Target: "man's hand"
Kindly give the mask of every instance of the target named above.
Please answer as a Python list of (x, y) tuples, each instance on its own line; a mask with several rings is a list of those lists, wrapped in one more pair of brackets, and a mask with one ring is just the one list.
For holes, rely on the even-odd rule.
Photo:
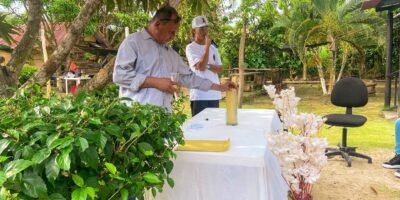
[(206, 48), (209, 48), (211, 46), (212, 42), (212, 40), (210, 36), (208, 34), (205, 38), (205, 44)]
[(155, 88), (163, 92), (171, 94), (175, 94), (173, 93), (176, 92), (176, 87), (174, 86), (178, 84), (169, 78), (161, 78), (151, 77), (147, 77), (141, 87), (142, 88)]
[(211, 87), (212, 90), (216, 90), (219, 91), (224, 92), (231, 89), (237, 89), (237, 85), (234, 82), (228, 81), (225, 82), (219, 85), (217, 84), (213, 84)]
[(177, 83), (168, 78), (160, 78), (159, 80), (159, 84), (157, 85), (157, 89), (166, 93), (173, 94), (176, 92), (176, 87), (174, 86), (178, 84)]

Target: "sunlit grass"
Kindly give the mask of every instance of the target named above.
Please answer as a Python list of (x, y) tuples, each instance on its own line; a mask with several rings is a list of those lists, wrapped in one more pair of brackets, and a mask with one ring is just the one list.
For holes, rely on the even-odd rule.
[[(362, 150), (363, 149), (372, 149), (377, 148), (394, 149), (394, 129), (393, 120), (383, 119), (382, 111), (384, 100), (383, 88), (378, 86), (376, 96), (369, 97), (369, 102), (365, 107), (353, 109), (353, 113), (366, 116), (368, 119), (364, 126), (357, 128), (349, 128), (347, 142), (348, 146), (355, 146)], [(300, 112), (311, 112), (323, 116), (332, 113), (344, 113), (346, 108), (337, 107), (331, 104), (329, 96), (323, 96), (321, 91), (319, 85), (294, 85), (297, 96), (301, 98), (301, 100), (298, 108)], [(273, 109), (272, 100), (266, 95), (262, 95), (254, 98), (248, 98), (244, 103), (243, 108), (262, 109)], [(338, 127), (332, 127), (330, 128), (326, 125), (324, 125), (319, 134), (322, 137), (326, 137), (332, 147), (341, 142), (342, 129)], [(185, 111), (190, 118), (190, 107), (188, 101), (186, 107)], [(225, 103), (223, 99), (219, 107), (225, 107)]]

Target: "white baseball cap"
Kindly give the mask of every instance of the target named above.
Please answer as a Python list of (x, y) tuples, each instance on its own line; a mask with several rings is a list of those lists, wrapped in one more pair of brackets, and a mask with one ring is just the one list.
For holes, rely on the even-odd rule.
[(192, 24), (192, 28), (195, 29), (193, 28), (198, 28), (208, 26), (208, 22), (206, 17), (202, 16), (197, 16), (193, 19)]

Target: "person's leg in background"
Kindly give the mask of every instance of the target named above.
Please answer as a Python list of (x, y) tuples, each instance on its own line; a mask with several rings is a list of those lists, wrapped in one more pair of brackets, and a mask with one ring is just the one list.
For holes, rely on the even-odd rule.
[(202, 111), (207, 108), (219, 108), (219, 100), (198, 100), (196, 101), (191, 101), (190, 105), (191, 107), (191, 109), (192, 117), (196, 115)]
[(206, 108), (207, 108), (207, 101), (203, 100), (198, 100), (194, 101), (191, 101), (190, 106), (191, 104), (191, 109), (192, 117), (193, 117), (199, 113)]
[(399, 169), (395, 172), (395, 176), (399, 177), (400, 179), (400, 118), (398, 118), (395, 122), (395, 149), (394, 147), (395, 156), (390, 160), (386, 162), (384, 162), (382, 166), (385, 168), (392, 169)]
[[(398, 118), (395, 122), (395, 154), (398, 156), (396, 157), (400, 157), (400, 118)], [(400, 178), (400, 170), (398, 170), (395, 172), (395, 176)], [(399, 160), (398, 164), (400, 165), (400, 158), (397, 160)]]
[(209, 100), (207, 106), (209, 108), (219, 108), (219, 100)]
[(400, 155), (400, 118), (398, 118), (395, 122), (395, 153), (396, 155)]

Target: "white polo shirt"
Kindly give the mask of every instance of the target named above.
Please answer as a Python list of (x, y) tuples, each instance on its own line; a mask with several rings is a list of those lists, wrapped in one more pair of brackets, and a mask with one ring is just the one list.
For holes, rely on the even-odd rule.
[[(191, 70), (195, 72), (199, 76), (203, 78), (207, 79), (216, 84), (220, 84), (219, 78), (217, 74), (207, 69), (204, 71), (196, 70), (194, 66), (200, 61), (204, 53), (204, 45), (201, 45), (193, 41), (193, 42), (186, 46), (186, 54)], [(221, 92), (212, 90), (208, 91), (201, 90), (195, 89), (190, 89), (190, 101), (203, 100), (221, 100)], [(209, 51), (209, 55), (208, 64), (222, 65), (222, 64), (217, 48), (211, 44)]]

